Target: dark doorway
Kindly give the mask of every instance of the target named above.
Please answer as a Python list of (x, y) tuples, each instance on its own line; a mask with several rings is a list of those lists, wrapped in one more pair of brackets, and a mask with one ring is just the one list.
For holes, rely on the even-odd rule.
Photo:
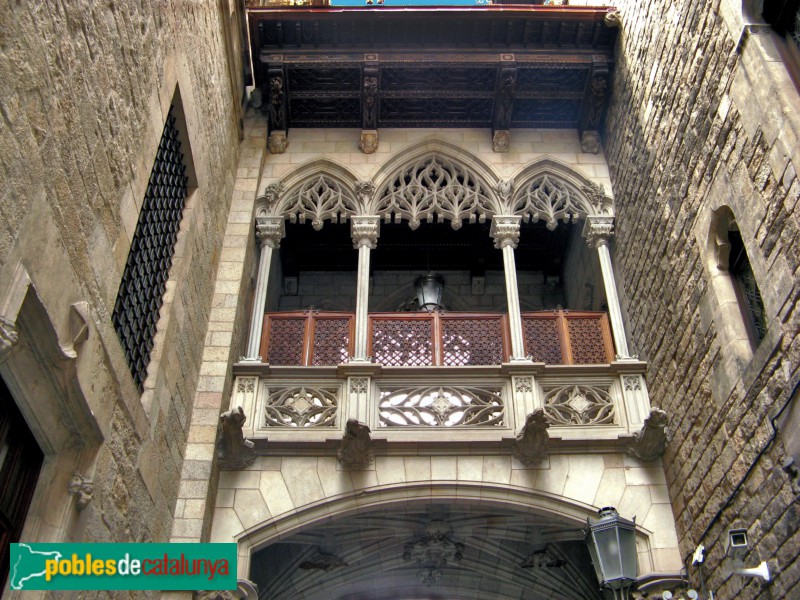
[(29, 509), (44, 456), (15, 402), (4, 381), (0, 377), (0, 580), (4, 585), (9, 572), (10, 551), (9, 544), (19, 541), (27, 513)]

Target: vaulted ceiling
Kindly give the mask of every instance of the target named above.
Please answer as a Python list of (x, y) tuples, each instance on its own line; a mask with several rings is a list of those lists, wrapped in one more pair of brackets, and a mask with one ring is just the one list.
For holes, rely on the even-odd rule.
[(251, 579), (259, 585), (259, 597), (271, 600), (472, 600), (521, 600), (599, 600), (598, 586), (580, 528), (531, 513), (451, 503), (412, 507), (397, 507), (383, 511), (358, 514), (314, 526), (257, 552), (252, 559)]

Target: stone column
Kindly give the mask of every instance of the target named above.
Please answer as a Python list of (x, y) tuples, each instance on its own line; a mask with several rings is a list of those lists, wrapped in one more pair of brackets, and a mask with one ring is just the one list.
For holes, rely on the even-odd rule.
[(490, 234), (493, 238), (495, 247), (503, 252), (503, 257), (511, 342), (511, 362), (528, 362), (525, 352), (515, 262), (514, 251), (519, 241), (521, 216), (513, 215), (501, 215), (493, 217), (491, 225)]
[(351, 234), (354, 246), (358, 251), (357, 291), (354, 354), (351, 362), (369, 362), (367, 355), (369, 318), (368, 312), (370, 258), (370, 250), (376, 248), (379, 232), (380, 216), (353, 216), (351, 220)]
[(614, 217), (590, 216), (586, 220), (583, 230), (583, 235), (587, 240), (589, 246), (597, 249), (608, 308), (611, 328), (617, 354), (617, 359), (631, 359), (627, 343), (618, 294), (616, 286), (608, 243), (608, 239), (613, 233)]
[(285, 236), (285, 225), (283, 216), (257, 216), (255, 225), (257, 238), (260, 245), (260, 255), (259, 262), (247, 350), (245, 361), (259, 362), (263, 359), (259, 355), (262, 333), (268, 282), (273, 251), (279, 247), (280, 241)]

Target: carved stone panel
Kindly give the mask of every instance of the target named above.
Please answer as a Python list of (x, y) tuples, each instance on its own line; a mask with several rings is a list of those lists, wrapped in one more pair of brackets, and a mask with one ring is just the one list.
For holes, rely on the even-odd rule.
[(585, 425), (607, 425), (614, 424), (616, 420), (616, 412), (614, 399), (611, 394), (611, 384), (605, 385), (572, 385), (548, 386), (544, 388), (544, 411), (553, 426)]
[(501, 387), (431, 386), (422, 387), (384, 388), (380, 389), (379, 411), (379, 423), (381, 427), (396, 427), (400, 426), (423, 427), (500, 426), (504, 425), (504, 405)]
[(338, 388), (319, 388), (307, 386), (293, 386), (284, 388), (270, 387), (266, 389), (267, 396), (264, 406), (264, 426), (269, 427), (294, 427), (298, 428), (315, 427), (335, 427), (338, 407)]

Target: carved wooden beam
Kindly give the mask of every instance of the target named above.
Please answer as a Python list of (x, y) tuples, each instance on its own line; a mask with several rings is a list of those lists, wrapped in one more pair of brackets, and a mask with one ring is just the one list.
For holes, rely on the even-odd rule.
[(600, 149), (600, 132), (609, 101), (611, 86), (609, 64), (603, 57), (595, 56), (593, 62), (591, 72), (586, 88), (579, 121), (579, 129), (582, 151), (597, 154)]
[(510, 125), (512, 116), (517, 76), (517, 69), (513, 64), (506, 66), (502, 66), (499, 70), (494, 103), (492, 137), (493, 148), (494, 152), (508, 152), (510, 144)]
[(361, 102), (362, 122), (362, 131), (359, 143), (361, 150), (366, 154), (374, 153), (378, 146), (377, 119), (379, 107), (379, 67), (376, 54), (375, 59), (364, 64), (362, 71)]
[(269, 64), (267, 71), (268, 101), (268, 125), (269, 129), (268, 148), (271, 153), (278, 154), (285, 152), (288, 145), (287, 135), (288, 111), (285, 70), (282, 63)]

